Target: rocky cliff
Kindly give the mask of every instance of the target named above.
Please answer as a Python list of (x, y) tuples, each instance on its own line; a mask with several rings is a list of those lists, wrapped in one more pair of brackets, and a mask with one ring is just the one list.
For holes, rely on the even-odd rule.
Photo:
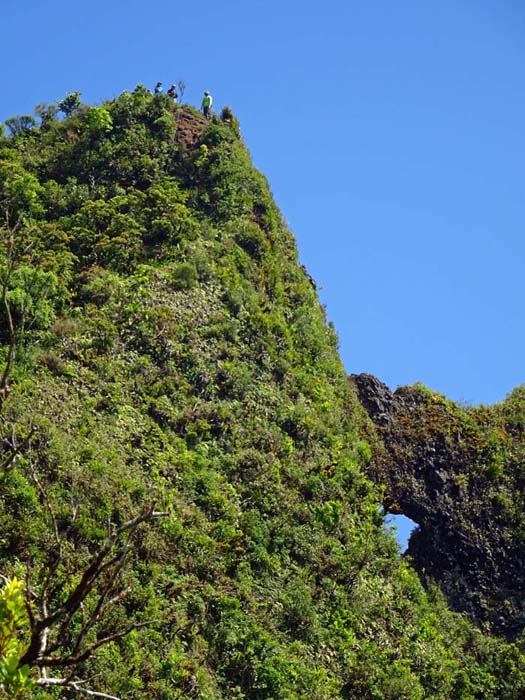
[(454, 609), (467, 612), (477, 623), (509, 638), (520, 635), (525, 623), (525, 521), (524, 517), (525, 451), (525, 389), (517, 389), (504, 403), (491, 407), (464, 408), (421, 386), (402, 387), (393, 392), (371, 375), (363, 374), (350, 377), (361, 403), (374, 423), (381, 444), (367, 470), (373, 480), (386, 486), (385, 507), (389, 512), (405, 514), (419, 525), (409, 541), (408, 557), (421, 575), (438, 583)]

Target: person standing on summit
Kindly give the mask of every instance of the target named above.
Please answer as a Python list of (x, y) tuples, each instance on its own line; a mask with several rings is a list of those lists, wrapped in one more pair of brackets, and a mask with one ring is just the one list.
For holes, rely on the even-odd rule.
[(213, 103), (213, 99), (209, 92), (205, 90), (201, 105), (201, 109), (204, 115), (209, 120), (211, 116), (211, 108)]
[(163, 87), (161, 82), (159, 80), (156, 85), (154, 90), (154, 94), (159, 94), (163, 93)]

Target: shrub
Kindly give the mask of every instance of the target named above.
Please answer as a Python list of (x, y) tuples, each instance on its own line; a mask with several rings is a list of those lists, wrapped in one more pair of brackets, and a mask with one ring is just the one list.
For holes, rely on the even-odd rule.
[(100, 267), (94, 266), (78, 276), (77, 304), (92, 304), (101, 307), (109, 301), (113, 296), (118, 294), (122, 286), (118, 276), (111, 272)]
[(69, 375), (69, 367), (66, 361), (55, 352), (52, 350), (48, 350), (41, 353), (38, 359), (39, 364), (46, 367), (51, 373), (58, 375)]
[(198, 280), (198, 274), (194, 265), (188, 262), (184, 262), (177, 265), (174, 269), (171, 277), (171, 281), (174, 288), (178, 290), (192, 289), (196, 284)]
[(175, 124), (173, 118), (168, 114), (166, 114), (161, 116), (154, 121), (154, 129), (162, 138), (167, 139), (171, 138), (175, 132)]
[(31, 329), (46, 329), (54, 319), (55, 313), (54, 304), (57, 300), (58, 279), (54, 273), (27, 266), (21, 266), (12, 275), (10, 281), (10, 289), (6, 292), (15, 326), (21, 332)]
[(91, 107), (85, 113), (84, 118), (89, 134), (94, 134), (112, 131), (113, 122), (111, 115), (105, 107)]
[(153, 220), (145, 236), (145, 242), (149, 244), (157, 244), (167, 240), (173, 239), (175, 232), (174, 224), (167, 217), (161, 217)]
[(40, 196), (42, 193), (42, 187), (39, 183), (37, 178), (22, 167), (17, 163), (13, 163), (6, 161), (0, 161), (0, 196), (5, 207), (6, 204), (14, 220), (21, 219), (30, 219), (42, 214), (42, 208), (40, 200)]
[(257, 225), (247, 221), (237, 232), (235, 236), (235, 240), (240, 247), (253, 258), (258, 260), (262, 257), (265, 245), (265, 241), (263, 233)]
[(6, 692), (6, 696), (13, 699), (21, 697), (29, 689), (32, 684), (29, 678), (29, 666), (19, 667), (19, 659), (22, 654), (24, 647), (19, 637), (21, 628), (28, 627), (23, 582), (16, 579), (6, 581), (0, 592), (0, 693)]
[(240, 136), (240, 124), (238, 120), (233, 113), (230, 107), (226, 106), (222, 110), (220, 117), (222, 121), (232, 128), (232, 129), (237, 136)]

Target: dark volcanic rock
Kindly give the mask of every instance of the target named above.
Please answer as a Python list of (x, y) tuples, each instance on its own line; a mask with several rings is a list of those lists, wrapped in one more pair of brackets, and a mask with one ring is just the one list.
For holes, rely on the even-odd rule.
[(419, 573), (439, 583), (454, 610), (467, 612), (477, 622), (508, 638), (515, 638), (525, 626), (525, 549), (523, 533), (523, 459), (524, 451), (522, 431), (516, 431), (515, 415), (509, 420), (509, 411), (501, 406), (490, 408), (465, 409), (422, 387), (403, 387), (394, 392), (373, 376), (364, 374), (350, 377), (361, 403), (374, 423), (381, 442), (369, 467), (369, 477), (386, 486), (385, 507), (391, 512), (403, 513), (420, 525), (410, 539), (408, 554)]

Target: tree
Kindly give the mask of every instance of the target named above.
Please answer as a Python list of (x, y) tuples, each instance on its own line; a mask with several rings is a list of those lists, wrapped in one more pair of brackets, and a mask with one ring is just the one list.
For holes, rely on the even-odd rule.
[(10, 118), (5, 121), (5, 125), (7, 126), (10, 131), (11, 135), (16, 136), (28, 132), (36, 126), (36, 120), (30, 115), (21, 115), (19, 116), (15, 116)]
[(79, 108), (81, 104), (80, 95), (81, 93), (78, 91), (67, 94), (65, 98), (58, 102), (58, 109), (65, 114), (66, 117), (71, 115), (76, 112)]
[(55, 120), (56, 122), (56, 116), (59, 110), (57, 105), (50, 104), (44, 103), (39, 103), (35, 108), (35, 114), (40, 118), (41, 122), (41, 127), (44, 129), (48, 128)]
[[(36, 176), (23, 167), (18, 160), (0, 160), (0, 206), (1, 226), (7, 229), (6, 233), (9, 236), (24, 224), (29, 224), (43, 213), (43, 209), (40, 197), (43, 189)], [(15, 238), (19, 238), (19, 230)]]
[[(56, 548), (54, 555), (40, 576), (37, 585), (33, 584), (28, 570), (25, 585), (16, 579), (7, 580), (0, 594), (0, 689), (10, 693), (9, 698), (16, 698), (33, 683), (41, 687), (63, 687), (75, 692), (115, 700), (114, 696), (86, 688), (78, 676), (78, 668), (102, 647), (124, 637), (134, 630), (153, 624), (154, 620), (135, 622), (121, 629), (107, 631), (105, 627), (107, 612), (130, 593), (130, 587), (123, 584), (122, 575), (133, 547), (134, 538), (140, 526), (166, 514), (155, 510), (153, 502), (145, 506), (138, 515), (117, 527), (112, 527), (105, 540), (91, 558), (79, 576), (77, 584), (65, 596), (57, 571), (64, 563), (64, 545), (52, 505), (29, 459), (30, 475), (46, 505), (54, 532)], [(64, 671), (64, 677), (48, 675), (48, 669)], [(31, 680), (30, 673), (35, 668), (40, 676), (35, 682)]]
[(5, 325), (7, 328), (7, 350), (3, 369), (0, 376), (0, 409), (8, 393), (8, 381), (12, 369), (16, 345), (16, 339), (15, 322), (13, 316), (11, 303), (9, 298), (12, 278), (17, 265), (17, 255), (15, 234), (18, 227), (11, 228), (7, 225), (0, 228), (0, 250), (3, 254), (3, 260), (0, 264), (0, 294), (2, 307), (0, 310), (0, 318), (4, 316)]
[(42, 270), (25, 260), (31, 249), (31, 243), (23, 243), (23, 232), (20, 226), (11, 228), (7, 227), (0, 227), (0, 250), (3, 254), (3, 259), (0, 263), (0, 319), (6, 331), (7, 348), (3, 368), (0, 373), (0, 408), (7, 389), (9, 377), (12, 370), (16, 349), (28, 331), (47, 328), (54, 317), (54, 299), (57, 288), (58, 280), (55, 273)]

